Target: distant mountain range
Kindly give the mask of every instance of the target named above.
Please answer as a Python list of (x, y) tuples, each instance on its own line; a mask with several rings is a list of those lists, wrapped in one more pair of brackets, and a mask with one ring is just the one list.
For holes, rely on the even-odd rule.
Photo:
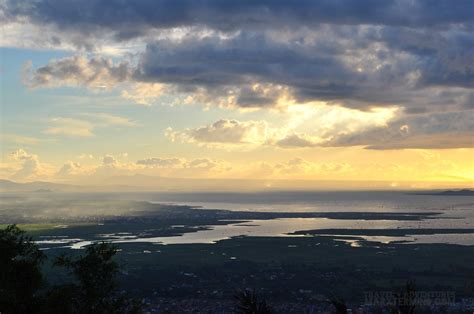
[(105, 184), (81, 185), (68, 184), (38, 181), (21, 183), (8, 180), (0, 179), (0, 192), (34, 192), (38, 193), (59, 192), (111, 192), (118, 191), (122, 192), (127, 191), (138, 191), (147, 190), (142, 187), (136, 186)]
[(21, 192), (40, 192), (63, 191), (70, 191), (77, 190), (81, 189), (81, 187), (73, 185), (53, 183), (49, 182), (38, 181), (25, 183), (19, 183), (7, 180), (0, 179), (0, 191)]
[[(170, 178), (166, 177), (139, 175), (130, 176), (115, 176), (92, 182), (88, 185), (57, 183), (40, 181), (21, 183), (0, 179), (0, 192), (35, 192), (39, 193), (58, 192), (170, 192), (243, 192), (268, 191), (303, 191), (346, 190), (395, 190), (390, 187), (390, 182), (376, 181), (328, 181), (306, 180), (228, 179)], [(442, 191), (424, 191), (414, 192), (411, 194), (435, 195), (474, 196), (474, 190), (468, 189), (458, 189)], [(412, 190), (410, 182), (400, 184), (396, 190)]]
[[(0, 192), (102, 192), (124, 192), (157, 191), (164, 192), (187, 191), (234, 191), (238, 190), (257, 191), (273, 189), (307, 189), (308, 181), (289, 181), (267, 180), (235, 179), (209, 179), (187, 178), (173, 178), (141, 175), (140, 174), (129, 176), (115, 176), (92, 182), (87, 185), (78, 185), (46, 182), (38, 181), (34, 182), (22, 183), (15, 182), (8, 180), (0, 180)], [(319, 187), (324, 186), (320, 184)]]

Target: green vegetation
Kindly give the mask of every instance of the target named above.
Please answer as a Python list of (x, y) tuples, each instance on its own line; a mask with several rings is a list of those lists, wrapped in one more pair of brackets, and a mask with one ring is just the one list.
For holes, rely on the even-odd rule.
[(106, 243), (93, 244), (86, 249), (86, 254), (82, 256), (73, 258), (63, 255), (57, 258), (54, 262), (55, 266), (64, 267), (70, 271), (72, 279), (69, 283), (47, 287), (41, 269), (46, 257), (29, 236), (15, 225), (10, 225), (0, 231), (0, 251), (2, 252), (0, 260), (0, 313), (69, 313), (74, 314), (99, 313), (137, 313), (141, 310), (139, 304), (119, 293), (117, 289), (116, 278), (119, 268), (113, 258), (117, 251), (116, 248)]
[(26, 236), (23, 231), (13, 225), (0, 230), (0, 312), (5, 313), (32, 313), (41, 303), (41, 299), (38, 294), (43, 284), (43, 277), (41, 271), (41, 265), (45, 259), (45, 255), (39, 250), (30, 237)]
[[(25, 231), (29, 232), (44, 231), (52, 229), (57, 228), (58, 224), (37, 223), (39, 224), (17, 224), (18, 228)], [(6, 229), (9, 225), (7, 224), (0, 224), (0, 229)]]

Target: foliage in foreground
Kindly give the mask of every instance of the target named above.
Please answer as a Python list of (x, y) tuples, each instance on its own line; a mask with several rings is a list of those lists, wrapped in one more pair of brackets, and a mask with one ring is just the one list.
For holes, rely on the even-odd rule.
[(347, 306), (343, 298), (339, 297), (339, 296), (334, 295), (330, 297), (328, 301), (334, 308), (336, 312), (336, 314), (343, 314), (347, 313)]
[(32, 241), (31, 237), (26, 236), (23, 231), (14, 225), (10, 225), (0, 231), (0, 312), (5, 313), (33, 313), (42, 302), (38, 294), (40, 289), (44, 283), (43, 277), (41, 271), (41, 265), (46, 258), (45, 256)]
[(254, 289), (253, 291), (247, 290), (242, 290), (237, 292), (234, 296), (236, 300), (236, 309), (238, 313), (247, 314), (272, 314), (273, 310), (271, 306), (266, 302), (266, 300), (258, 295)]
[(64, 267), (68, 270), (72, 278), (70, 283), (54, 286), (48, 289), (41, 273), (41, 267), (46, 258), (35, 243), (20, 229), (15, 225), (11, 225), (0, 231), (0, 285), (0, 313), (69, 313), (73, 314), (92, 313), (140, 313), (140, 307), (138, 303), (119, 293), (117, 289), (116, 278), (119, 268), (113, 258), (117, 251), (115, 247), (107, 243), (99, 243), (88, 246), (84, 256), (73, 258), (63, 255), (54, 261), (55, 266)]

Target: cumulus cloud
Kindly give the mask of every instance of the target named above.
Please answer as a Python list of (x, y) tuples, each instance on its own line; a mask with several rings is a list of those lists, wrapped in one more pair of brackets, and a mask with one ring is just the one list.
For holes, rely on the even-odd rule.
[(60, 168), (56, 175), (62, 177), (73, 175), (75, 175), (82, 172), (82, 168), (81, 164), (75, 162), (69, 161), (68, 161)]
[(156, 171), (155, 174), (178, 177), (194, 177), (200, 175), (205, 175), (220, 174), (231, 170), (232, 168), (228, 162), (206, 157), (191, 159), (172, 157), (152, 157), (150, 158), (142, 159), (136, 161), (136, 165), (141, 166), (139, 169), (143, 169), (151, 171)]
[(118, 164), (117, 158), (116, 160), (115, 157), (111, 155), (105, 155), (102, 160), (103, 165), (106, 166), (114, 166)]
[(156, 102), (166, 91), (166, 86), (162, 84), (156, 83), (135, 83), (126, 89), (122, 91), (121, 96), (134, 102), (141, 105), (149, 106)]
[(122, 62), (115, 65), (111, 59), (101, 57), (97, 57), (89, 59), (83, 56), (74, 56), (57, 60), (53, 60), (47, 65), (33, 70), (31, 62), (27, 63), (24, 68), (24, 81), (26, 85), (32, 88), (43, 87), (72, 86), (79, 86), (83, 85), (95, 89), (109, 89), (119, 83), (126, 81), (130, 75), (130, 71), (128, 62)]
[(334, 106), (311, 104), (307, 105), (295, 105), (289, 108), (274, 113), (277, 123), (272, 124), (264, 120), (257, 120), (241, 121), (233, 119), (221, 119), (211, 124), (194, 128), (188, 128), (180, 131), (169, 128), (165, 131), (166, 137), (173, 141), (178, 141), (213, 147), (228, 149), (256, 148), (262, 146), (271, 146), (283, 148), (305, 148), (322, 146), (344, 135), (360, 133), (367, 130), (386, 126), (388, 122), (392, 120), (399, 109), (393, 108), (376, 109), (369, 111), (363, 111)]
[[(363, 146), (369, 149), (408, 149), (413, 148), (428, 149), (451, 148), (474, 148), (474, 115), (463, 111), (419, 114), (408, 114), (398, 113), (398, 109), (388, 110), (378, 110), (367, 112), (341, 108), (337, 109), (331, 106), (296, 106), (291, 110), (282, 114), (291, 118), (284, 122), (280, 119), (278, 128), (265, 121), (241, 121), (229, 119), (221, 119), (209, 125), (177, 131), (170, 128), (166, 130), (165, 135), (171, 140), (226, 149), (236, 147), (240, 149), (247, 147), (252, 148), (263, 146), (273, 146), (287, 149), (321, 147)], [(305, 132), (296, 131), (303, 128)]]
[(38, 158), (36, 157), (38, 156), (30, 154), (26, 151), (23, 149), (18, 149), (11, 153), (11, 157), (15, 160), (26, 160), (34, 158)]
[(261, 144), (265, 143), (269, 135), (270, 129), (265, 121), (249, 121), (241, 122), (236, 120), (222, 119), (210, 125), (192, 129), (188, 129), (181, 131), (173, 131), (170, 127), (166, 131), (166, 136), (173, 141), (179, 140), (192, 143), (213, 144)]
[(15, 170), (15, 172), (11, 175), (11, 179), (20, 181), (32, 179), (45, 174), (45, 167), (41, 164), (37, 155), (28, 153), (25, 149), (19, 149), (11, 153), (11, 158), (16, 161), (21, 162), (20, 168)]
[(286, 148), (295, 148), (310, 147), (314, 147), (318, 145), (321, 141), (321, 139), (316, 139), (302, 133), (295, 133), (293, 134), (287, 135), (287, 136), (279, 140), (274, 143), (278, 146)]
[(143, 165), (149, 167), (173, 167), (180, 166), (183, 164), (183, 160), (179, 158), (149, 158), (145, 159), (142, 159), (137, 161), (136, 163), (140, 165)]
[(299, 148), (314, 147), (327, 140), (314, 136), (310, 136), (304, 133), (293, 132), (284, 125), (279, 128), (270, 127), (266, 121), (240, 121), (232, 119), (221, 119), (209, 125), (196, 128), (189, 128), (182, 131), (178, 131), (168, 128), (165, 133), (166, 137), (173, 141), (178, 141), (213, 147), (228, 149), (237, 148), (241, 149), (245, 147), (274, 146), (284, 148)]

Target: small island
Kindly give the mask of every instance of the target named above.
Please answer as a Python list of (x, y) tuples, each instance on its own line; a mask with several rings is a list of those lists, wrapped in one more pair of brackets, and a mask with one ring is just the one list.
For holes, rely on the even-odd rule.
[(419, 195), (425, 195), (444, 196), (474, 196), (474, 190), (468, 189), (461, 189), (457, 190), (453, 190), (439, 191), (433, 191), (412, 193), (410, 194)]

